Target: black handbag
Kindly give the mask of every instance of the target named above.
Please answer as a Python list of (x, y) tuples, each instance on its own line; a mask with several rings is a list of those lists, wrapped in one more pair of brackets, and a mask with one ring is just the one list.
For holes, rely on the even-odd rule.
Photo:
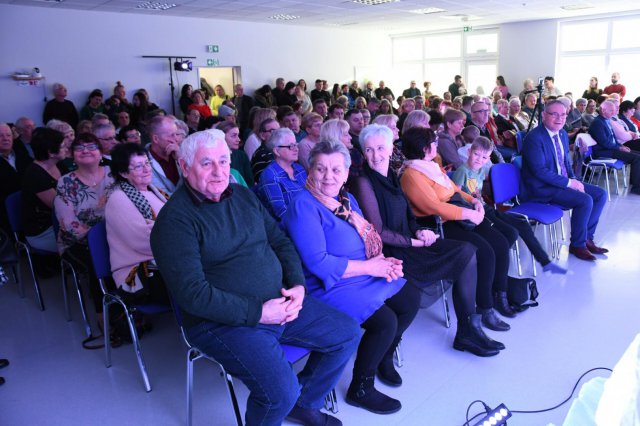
[(516, 311), (521, 312), (531, 307), (535, 307), (540, 304), (536, 301), (539, 295), (537, 288), (536, 282), (533, 278), (528, 280), (509, 280), (507, 290), (507, 296), (509, 303)]
[[(458, 192), (454, 192), (453, 196), (449, 199), (448, 203), (463, 208), (474, 210), (474, 206), (470, 203), (465, 200)], [(468, 219), (460, 220), (455, 221), (456, 224), (466, 231), (470, 231), (474, 230), (477, 225)]]

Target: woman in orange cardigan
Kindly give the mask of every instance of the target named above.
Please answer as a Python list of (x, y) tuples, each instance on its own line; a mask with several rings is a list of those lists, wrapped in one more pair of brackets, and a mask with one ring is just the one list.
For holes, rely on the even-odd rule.
[[(432, 161), (437, 153), (437, 136), (432, 130), (423, 128), (413, 128), (403, 134), (403, 153), (407, 159), (401, 181), (401, 186), (411, 205), (413, 212), (417, 217), (438, 215), (443, 219), (446, 238), (469, 242), (477, 247), (478, 279), (476, 298), (478, 313), (482, 314), (482, 322), (485, 327), (497, 331), (505, 331), (511, 328), (496, 315), (494, 307), (503, 315), (511, 317), (516, 315), (509, 305), (506, 296), (509, 262), (509, 247), (514, 243), (493, 227), (492, 223), (484, 218), (484, 211), (481, 201), (461, 191), (438, 164)], [(458, 205), (450, 203), (455, 200)]]

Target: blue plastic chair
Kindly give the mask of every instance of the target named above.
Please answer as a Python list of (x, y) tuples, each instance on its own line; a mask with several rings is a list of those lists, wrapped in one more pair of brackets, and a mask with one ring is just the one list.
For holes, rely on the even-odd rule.
[(143, 380), (145, 388), (147, 392), (151, 391), (151, 387), (133, 317), (133, 312), (137, 311), (148, 315), (164, 313), (169, 311), (170, 307), (166, 305), (152, 304), (148, 304), (128, 306), (124, 302), (116, 293), (108, 290), (105, 279), (111, 276), (111, 272), (108, 241), (107, 242), (106, 226), (105, 222), (100, 222), (92, 227), (88, 234), (88, 244), (96, 276), (98, 278), (103, 295), (104, 341), (106, 364), (107, 369), (111, 366), (110, 326), (109, 321), (109, 307), (113, 304), (118, 304), (123, 308), (128, 324), (132, 339), (133, 346), (137, 357), (138, 364)]
[[(5, 200), (5, 206), (11, 228), (14, 235), (17, 252), (24, 251), (26, 255), (34, 285), (36, 295), (36, 299), (40, 310), (44, 311), (45, 307), (38, 279), (33, 265), (32, 254), (45, 255), (57, 255), (57, 253), (44, 250), (37, 249), (30, 246), (23, 234), (22, 205), (22, 193), (19, 191), (9, 195)], [(24, 297), (24, 290), (22, 282), (15, 276), (19, 283), (21, 296)]]
[(592, 154), (592, 146), (587, 146), (584, 154), (583, 167), (583, 175), (582, 180), (585, 181), (587, 173), (591, 171), (588, 183), (592, 183), (593, 180), (597, 173), (598, 182), (604, 170), (605, 175), (605, 181), (608, 200), (611, 201), (609, 179), (609, 170), (613, 170), (614, 184), (615, 182), (616, 195), (619, 195), (618, 170), (622, 170), (623, 174), (623, 184), (625, 188), (627, 187), (626, 168), (626, 164), (622, 160), (609, 158), (594, 158)]
[[(188, 348), (187, 357), (187, 426), (192, 426), (193, 385), (193, 372), (195, 360), (206, 359), (212, 362), (219, 368), (221, 377), (225, 378), (227, 393), (231, 401), (237, 425), (243, 426), (242, 417), (233, 384), (233, 378), (216, 359), (205, 354), (199, 349), (191, 344), (184, 330), (182, 310), (177, 304), (170, 294), (171, 305), (184, 342)], [(301, 360), (311, 352), (308, 349), (289, 345), (282, 345), (282, 348), (288, 361), (292, 364)], [(337, 397), (334, 388), (325, 399), (325, 408), (335, 413), (338, 413), (337, 402)]]
[[(548, 227), (551, 243), (552, 257), (558, 257), (559, 253), (559, 245), (555, 225), (563, 216), (563, 210), (558, 206), (549, 204), (530, 202), (520, 203), (518, 197), (520, 190), (520, 171), (515, 165), (508, 163), (502, 163), (494, 165), (491, 169), (491, 182), (494, 202), (494, 206), (502, 203), (514, 202), (513, 207), (506, 211), (507, 213), (517, 215), (522, 217), (529, 221), (534, 221), (537, 228), (538, 223)], [(534, 274), (535, 274), (536, 263), (534, 258), (533, 262)]]
[(521, 154), (523, 146), (524, 139), (528, 131), (524, 130), (516, 132), (516, 142), (517, 152)]

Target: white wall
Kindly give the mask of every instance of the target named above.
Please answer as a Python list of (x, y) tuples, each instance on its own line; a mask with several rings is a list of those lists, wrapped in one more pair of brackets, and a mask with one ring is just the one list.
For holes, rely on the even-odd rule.
[[(523, 88), (522, 82), (527, 78), (532, 78), (537, 85), (538, 77), (554, 76), (556, 65), (556, 51), (558, 24), (556, 20), (543, 20), (539, 21), (520, 22), (500, 25), (500, 47), (498, 73), (504, 76), (512, 94), (517, 95)], [(558, 87), (563, 87), (562, 82), (556, 81)]]
[[(243, 81), (249, 93), (265, 83), (273, 84), (277, 76), (293, 81), (303, 77), (312, 89), (315, 78), (322, 78), (332, 82), (344, 82), (354, 78), (354, 68), (383, 69), (390, 57), (390, 40), (382, 33), (297, 26), (286, 24), (267, 24), (87, 11), (4, 5), (0, 9), (0, 122), (14, 121), (23, 114), (32, 117), (39, 124), (43, 107), (43, 87), (20, 87), (7, 76), (16, 71), (38, 67), (46, 78), (48, 99), (52, 98), (50, 87), (55, 81), (67, 84), (70, 99), (80, 108), (91, 90), (99, 87), (108, 97), (117, 80), (123, 81), (129, 98), (136, 89), (143, 87), (149, 91), (151, 100), (170, 111), (170, 99), (168, 61), (160, 59), (142, 59), (141, 55), (174, 55), (197, 56), (193, 66), (206, 66), (206, 58), (217, 57), (221, 66), (241, 66)], [(175, 92), (179, 98), (180, 85), (185, 83), (196, 84), (197, 76), (195, 71), (191, 73), (180, 73)], [(204, 49), (209, 43), (221, 46), (219, 54), (209, 54)]]

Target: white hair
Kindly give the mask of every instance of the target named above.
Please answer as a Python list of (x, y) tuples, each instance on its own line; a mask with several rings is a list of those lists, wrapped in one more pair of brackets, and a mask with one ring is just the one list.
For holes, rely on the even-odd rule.
[(393, 134), (391, 130), (386, 126), (378, 124), (371, 124), (365, 127), (364, 127), (359, 135), (359, 142), (363, 148), (369, 138), (380, 136), (384, 138), (385, 145), (389, 147), (393, 145)]
[(226, 143), (225, 139), (225, 135), (221, 130), (215, 129), (210, 129), (203, 131), (194, 133), (190, 136), (186, 137), (180, 146), (179, 157), (189, 168), (192, 165), (198, 150), (204, 148), (215, 148), (222, 144), (231, 156), (231, 152)]

